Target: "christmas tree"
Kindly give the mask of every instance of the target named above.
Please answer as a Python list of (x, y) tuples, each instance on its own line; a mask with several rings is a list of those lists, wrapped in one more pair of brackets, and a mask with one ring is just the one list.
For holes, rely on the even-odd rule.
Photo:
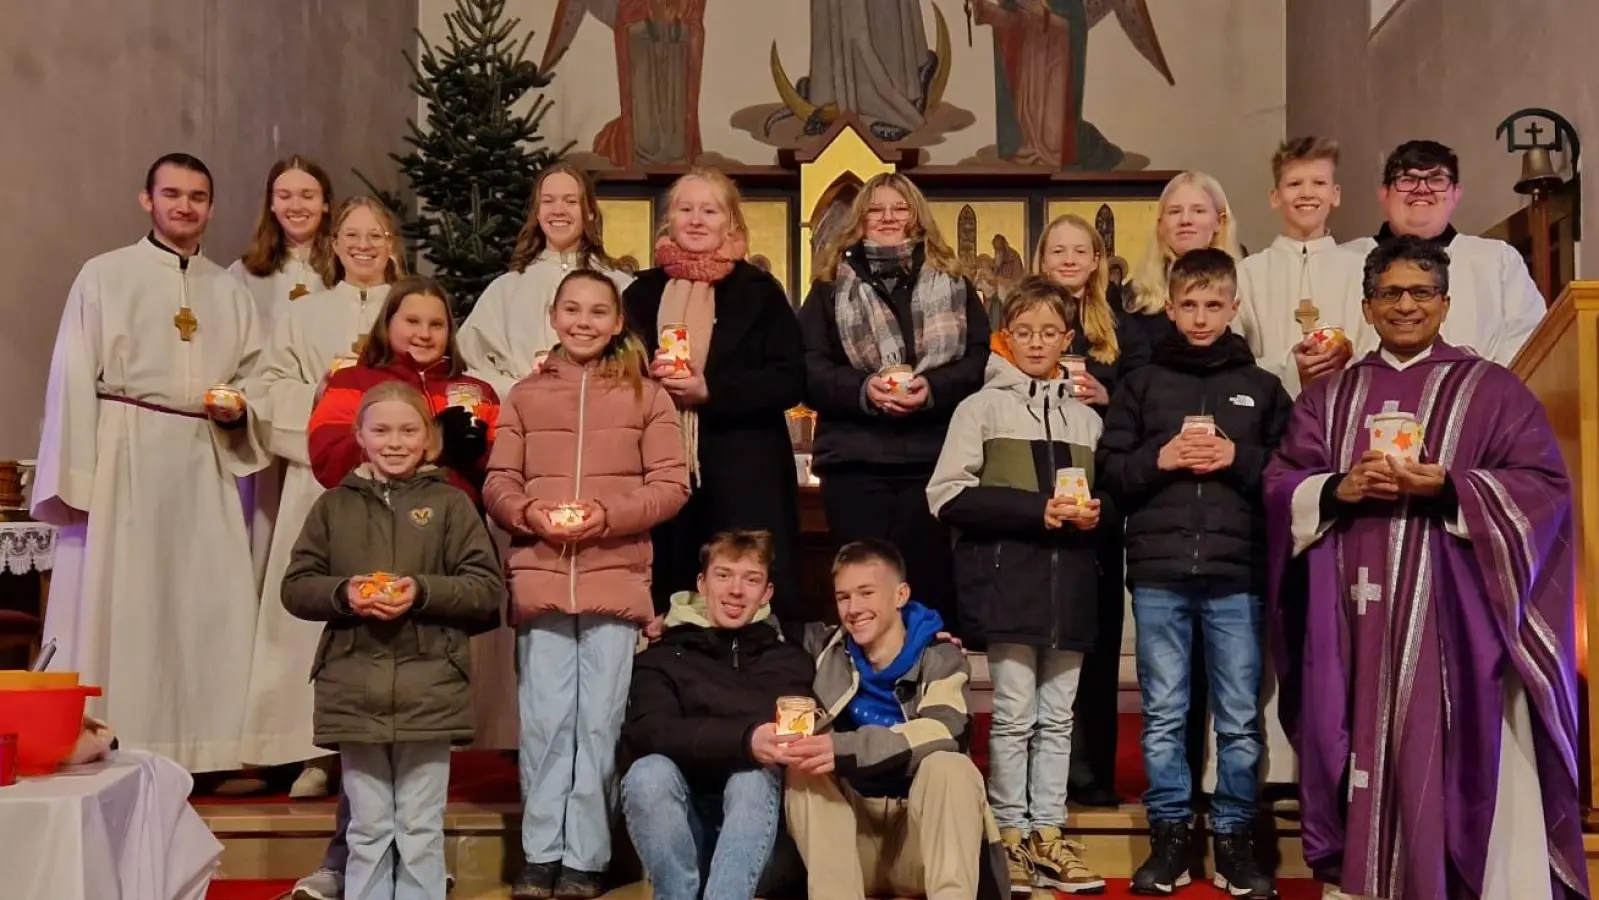
[(525, 58), (533, 33), (514, 38), (520, 19), (504, 17), (506, 0), (457, 0), (455, 11), (445, 14), (447, 33), (442, 43), (434, 47), (418, 32), (423, 49), (419, 58), (404, 54), (414, 73), (412, 90), (429, 103), (425, 130), (409, 119), (406, 141), (412, 149), (404, 154), (391, 154), (420, 206), (414, 211), (404, 195), (377, 189), (357, 171), (370, 190), (400, 216), (409, 256), (419, 252), (434, 265), (434, 274), (449, 291), (457, 318), (464, 318), (490, 281), (505, 271), (527, 213), (532, 184), (538, 173), (566, 152), (546, 147), (538, 129), (551, 104), (541, 93), (524, 113), (512, 110), (527, 93), (549, 85), (552, 76)]

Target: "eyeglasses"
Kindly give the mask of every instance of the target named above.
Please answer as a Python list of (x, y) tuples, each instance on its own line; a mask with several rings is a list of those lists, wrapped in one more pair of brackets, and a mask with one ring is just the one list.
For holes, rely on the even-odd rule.
[(1047, 343), (1059, 340), (1066, 332), (1062, 329), (1051, 327), (1046, 327), (1037, 331), (1025, 327), (1021, 328), (1008, 330), (1009, 335), (1021, 344), (1030, 344), (1035, 337)]
[(378, 244), (387, 242), (391, 236), (388, 232), (367, 232), (341, 231), (337, 236), (339, 240), (346, 244)]
[(1391, 305), (1396, 303), (1407, 294), (1415, 301), (1419, 303), (1431, 302), (1439, 298), (1443, 292), (1435, 285), (1417, 285), (1415, 286), (1391, 286), (1380, 288), (1372, 299), (1376, 303), (1383, 305)]
[(1407, 173), (1399, 174), (1391, 180), (1390, 185), (1393, 189), (1403, 193), (1413, 193), (1424, 185), (1429, 192), (1438, 193), (1444, 192), (1454, 185), (1454, 178), (1446, 172), (1433, 172), (1422, 175)]
[(869, 207), (866, 213), (867, 218), (881, 220), (891, 218), (896, 220), (909, 218), (911, 214), (911, 208), (907, 205), (897, 205), (892, 207), (885, 207), (875, 206)]

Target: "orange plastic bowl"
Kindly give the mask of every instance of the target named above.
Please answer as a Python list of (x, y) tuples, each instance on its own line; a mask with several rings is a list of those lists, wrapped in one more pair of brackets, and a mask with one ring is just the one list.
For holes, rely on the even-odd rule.
[(17, 770), (19, 775), (48, 775), (54, 773), (74, 750), (80, 737), (87, 697), (102, 695), (99, 687), (79, 686), (45, 689), (0, 691), (0, 734), (17, 734)]

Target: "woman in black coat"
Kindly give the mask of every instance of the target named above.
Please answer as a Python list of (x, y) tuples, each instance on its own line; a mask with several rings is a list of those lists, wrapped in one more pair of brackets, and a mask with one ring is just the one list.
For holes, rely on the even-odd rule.
[[(989, 321), (977, 291), (959, 271), (953, 252), (941, 239), (922, 193), (903, 175), (892, 173), (874, 177), (862, 187), (837, 238), (818, 254), (814, 284), (799, 315), (804, 341), (808, 404), (818, 413), (813, 459), (830, 532), (836, 545), (871, 537), (893, 542), (905, 559), (912, 596), (941, 615), (948, 626), (956, 626), (953, 561), (949, 532), (930, 512), (926, 493), (952, 413), (961, 401), (981, 388), (989, 353)], [(884, 372), (893, 364), (909, 368), (896, 376)]]
[[(655, 249), (659, 267), (641, 272), (623, 294), (627, 323), (654, 360), (651, 372), (677, 401), (689, 456), (692, 494), (679, 515), (654, 529), (653, 590), (657, 619), (650, 632), (656, 636), (673, 592), (695, 590), (701, 548), (717, 532), (733, 529), (770, 531), (774, 539), (773, 610), (785, 630), (802, 627), (805, 618), (798, 590), (797, 554), (799, 538), (798, 483), (785, 412), (804, 401), (803, 348), (798, 323), (782, 286), (770, 275), (743, 260), (745, 227), (735, 186), (719, 172), (696, 172), (679, 179), (670, 190), (665, 227)], [(661, 351), (660, 334), (670, 324), (687, 334), (689, 357), (677, 362)]]

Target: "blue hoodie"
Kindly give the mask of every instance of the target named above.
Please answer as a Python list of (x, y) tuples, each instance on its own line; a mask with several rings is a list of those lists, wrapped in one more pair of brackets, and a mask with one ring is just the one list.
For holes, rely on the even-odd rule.
[[(907, 634), (903, 647), (892, 661), (881, 670), (874, 670), (863, 649), (851, 638), (845, 637), (845, 648), (860, 677), (859, 688), (837, 726), (841, 730), (854, 730), (861, 727), (889, 727), (904, 724), (906, 720), (895, 686), (914, 666), (944, 628), (944, 622), (937, 612), (913, 600), (902, 608), (901, 612)], [(909, 777), (896, 777), (851, 784), (863, 796), (908, 796), (910, 782)]]

